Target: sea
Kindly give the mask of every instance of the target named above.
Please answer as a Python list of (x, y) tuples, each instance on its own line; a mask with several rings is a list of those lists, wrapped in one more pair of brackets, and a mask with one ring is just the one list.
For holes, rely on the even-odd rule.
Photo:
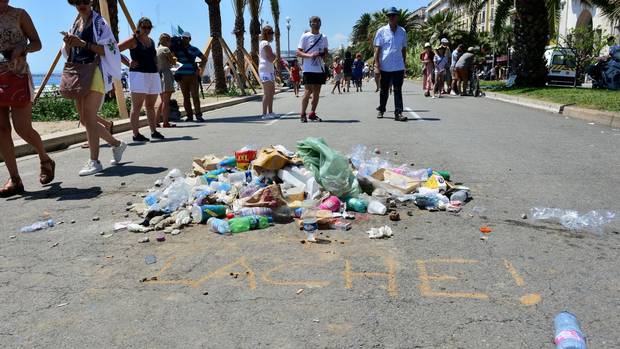
[[(61, 76), (60, 74), (53, 74), (50, 78), (46, 86), (50, 86), (54, 85), (58, 86), (60, 84)], [(38, 88), (41, 84), (45, 76), (45, 74), (32, 74), (35, 87)]]

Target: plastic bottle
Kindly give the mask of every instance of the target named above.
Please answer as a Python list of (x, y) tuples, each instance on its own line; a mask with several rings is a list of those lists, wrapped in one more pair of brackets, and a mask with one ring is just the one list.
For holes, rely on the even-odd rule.
[(350, 211), (352, 211), (362, 213), (363, 213), (367, 212), (368, 204), (365, 200), (357, 198), (350, 198), (346, 201), (347, 207)]
[(55, 222), (51, 219), (49, 219), (45, 221), (40, 221), (32, 224), (32, 225), (21, 228), (20, 232), (24, 233), (28, 233), (37, 231), (49, 228), (54, 226)]
[(444, 178), (444, 180), (449, 181), (451, 177), (451, 173), (448, 171), (436, 171), (434, 172)]
[(368, 205), (367, 211), (371, 214), (381, 215), (385, 215), (387, 211), (387, 207), (380, 202), (376, 200), (371, 200)]
[(303, 228), (306, 234), (306, 240), (312, 242), (316, 242), (315, 235), (316, 231), (318, 228), (318, 226), (316, 214), (316, 210), (312, 208), (307, 208), (303, 210), (302, 216)]
[(293, 220), (293, 213), (291, 209), (287, 206), (282, 206), (273, 210), (272, 217), (274, 222), (276, 223), (283, 224), (287, 224), (292, 222)]
[(257, 215), (260, 216), (272, 216), (273, 214), (273, 210), (269, 208), (263, 207), (253, 207), (251, 208), (244, 208), (235, 213), (237, 217), (240, 217), (253, 216)]
[(191, 210), (191, 218), (194, 223), (207, 223), (208, 219), (213, 217), (217, 218), (226, 217), (226, 206), (222, 205), (201, 205), (203, 206), (194, 205)]
[(457, 201), (463, 203), (464, 203), (469, 199), (470, 195), (468, 191), (463, 190), (459, 190), (451, 195), (450, 197), (450, 201)]
[(210, 230), (216, 233), (218, 233), (222, 235), (230, 234), (231, 230), (230, 229), (229, 223), (225, 220), (219, 219), (213, 217), (208, 219), (207, 224)]
[(243, 171), (241, 172), (235, 172), (228, 175), (228, 180), (233, 184), (242, 183), (251, 181), (252, 177), (251, 171)]
[(228, 222), (231, 233), (234, 234), (245, 232), (250, 230), (251, 226), (250, 221), (247, 217), (237, 217), (239, 218), (234, 218), (229, 220)]
[(236, 158), (233, 156), (225, 159), (218, 164), (220, 168), (227, 167), (236, 167), (237, 163), (236, 162)]
[(555, 335), (554, 342), (556, 345), (556, 349), (587, 349), (586, 342), (577, 319), (574, 315), (566, 311), (563, 311), (556, 316), (554, 321), (555, 329)]

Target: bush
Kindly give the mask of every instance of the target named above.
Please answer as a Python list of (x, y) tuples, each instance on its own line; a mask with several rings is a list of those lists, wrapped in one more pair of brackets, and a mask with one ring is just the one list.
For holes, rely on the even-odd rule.
[(79, 120), (79, 117), (73, 101), (61, 97), (57, 95), (51, 94), (47, 96), (42, 96), (33, 104), (32, 117), (33, 121), (49, 121), (72, 120)]

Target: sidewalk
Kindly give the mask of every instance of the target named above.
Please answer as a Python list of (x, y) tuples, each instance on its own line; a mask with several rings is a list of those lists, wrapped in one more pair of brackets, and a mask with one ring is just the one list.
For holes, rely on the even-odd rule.
[[(65, 149), (74, 144), (81, 143), (86, 141), (86, 131), (83, 127), (77, 128), (77, 121), (63, 121), (61, 122), (44, 122), (34, 123), (34, 127), (40, 132), (45, 148), (49, 152)], [(223, 101), (201, 104), (202, 113), (243, 103), (255, 100), (260, 100), (262, 97), (262, 93), (240, 97), (215, 97), (212, 99), (218, 99), (229, 98)], [(29, 155), (35, 154), (35, 150), (28, 144), (13, 133), (13, 138), (15, 142), (15, 152), (17, 158)], [(114, 121), (114, 134), (125, 132), (131, 129), (129, 119), (119, 119)], [(140, 119), (140, 128), (148, 125), (147, 117), (143, 115)], [(282, 88), (276, 91), (276, 94), (289, 91), (289, 88)], [(180, 112), (183, 117), (186, 113), (184, 107), (180, 107)], [(0, 161), (3, 161), (1, 154)], [(52, 124), (50, 125), (41, 125), (43, 124)]]

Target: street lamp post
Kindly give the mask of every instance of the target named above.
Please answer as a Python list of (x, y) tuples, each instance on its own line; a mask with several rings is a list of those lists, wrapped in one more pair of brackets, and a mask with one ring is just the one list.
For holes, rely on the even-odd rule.
[(291, 56), (290, 53), (290, 30), (291, 26), (290, 21), (291, 23), (291, 19), (290, 17), (286, 17), (287, 38), (288, 43), (287, 50), (287, 58)]

